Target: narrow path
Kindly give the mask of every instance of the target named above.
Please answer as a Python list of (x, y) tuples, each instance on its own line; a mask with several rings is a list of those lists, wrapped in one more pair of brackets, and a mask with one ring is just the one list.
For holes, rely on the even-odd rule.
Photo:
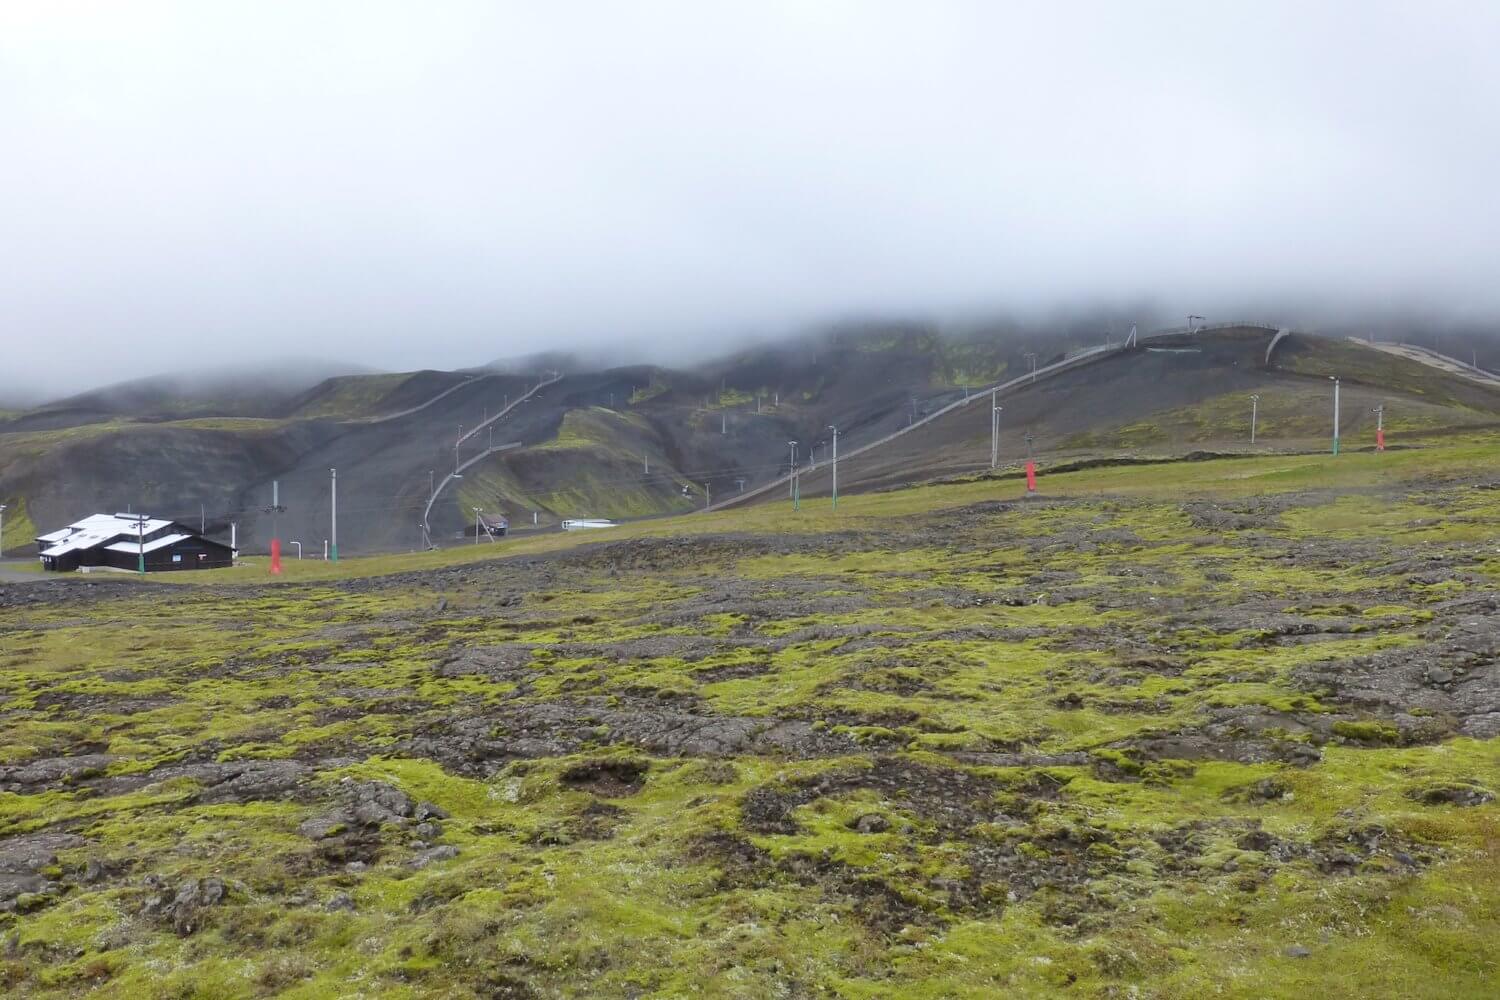
[(366, 418), (356, 422), (368, 425), (378, 424), (402, 418), (421, 411), (431, 406), (457, 391), (487, 376), (477, 375), (466, 379), (451, 386), (416, 406), (392, 413), (376, 417)]
[(562, 373), (553, 373), (551, 377), (543, 380), (513, 404), (508, 404), (493, 416), (482, 421), (470, 430), (462, 434), (456, 442), (460, 445), (480, 431), (492, 425), (510, 412), (514, 407), (527, 399), (534, 393), (561, 380)]
[(1500, 388), (1500, 376), (1484, 369), (1440, 353), (1431, 349), (1414, 345), (1385, 343), (1351, 338), (1383, 352), (1403, 357), (1436, 369), (1474, 381), (1492, 388)]
[[(454, 473), (448, 473), (434, 489), (424, 509), (422, 520), (422, 526), (430, 542), (431, 535), (430, 522), (430, 512), (446, 486), (466, 470), (485, 458), (497, 453), (521, 447), (522, 442), (511, 442), (489, 448), (467, 461), (457, 466)], [(543, 380), (515, 401), (504, 407), (499, 413), (483, 422), (458, 440), (459, 444), (482, 428), (488, 427), (504, 417), (548, 387), (554, 385), (563, 378), (562, 373), (554, 373), (551, 378)]]

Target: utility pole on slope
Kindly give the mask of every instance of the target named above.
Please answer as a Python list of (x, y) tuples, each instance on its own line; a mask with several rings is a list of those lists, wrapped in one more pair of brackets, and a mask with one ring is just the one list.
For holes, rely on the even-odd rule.
[(1003, 408), (992, 403), (991, 411), (992, 419), (992, 443), (990, 468), (995, 469), (998, 465), (998, 436), (1000, 417)]
[(1028, 352), (1023, 355), (1025, 359), (1029, 361), (1031, 374), (1031, 382), (1035, 383), (1036, 377), (1036, 369), (1037, 355), (1033, 352)]
[(1337, 456), (1340, 451), (1340, 380), (1338, 376), (1328, 376), (1333, 382), (1334, 391), (1333, 396), (1333, 424), (1332, 455)]
[(794, 440), (788, 442), (790, 451), (789, 472), (789, 497), (795, 499), (795, 492), (794, 481), (796, 469), (796, 456), (797, 442)]
[(3, 556), (3, 547), (4, 543), (3, 532), (3, 516), (4, 512), (7, 508), (5, 504), (0, 504), (0, 556)]
[(483, 510), (475, 505), (472, 509), (475, 515), (475, 544), (477, 545), (479, 541), (480, 525), (480, 516)]
[(838, 495), (838, 453), (837, 449), (838, 435), (838, 428), (834, 425), (828, 425), (832, 432), (832, 509), (836, 512)]
[(337, 489), (336, 468), (330, 468), (330, 478), (331, 546), (331, 561), (336, 563), (338, 559), (337, 526)]
[(280, 544), (278, 526), (278, 516), (287, 509), (279, 503), (279, 481), (273, 480), (273, 498), (271, 506), (264, 509), (272, 517), (272, 535), (270, 549), (271, 558), (270, 571), (273, 575), (281, 574), (280, 559)]
[(1250, 433), (1250, 443), (1253, 447), (1256, 441), (1256, 437), (1258, 410), (1259, 394), (1252, 394), (1250, 398), (1252, 402), (1252, 419)]

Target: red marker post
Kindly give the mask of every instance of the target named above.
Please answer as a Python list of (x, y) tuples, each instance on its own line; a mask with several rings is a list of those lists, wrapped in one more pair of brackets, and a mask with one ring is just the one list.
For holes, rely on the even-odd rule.
[(1028, 493), (1036, 493), (1036, 469), (1034, 461), (1028, 460), (1025, 466), (1026, 484)]
[(1374, 408), (1377, 418), (1376, 447), (1377, 452), (1383, 452), (1385, 449), (1385, 440), (1383, 428), (1383, 415), (1384, 407), (1383, 404)]
[(270, 567), (270, 573), (274, 575), (280, 575), (282, 571), (281, 564), (281, 547), (279, 539), (274, 538), (271, 540), (270, 553), (271, 558)]

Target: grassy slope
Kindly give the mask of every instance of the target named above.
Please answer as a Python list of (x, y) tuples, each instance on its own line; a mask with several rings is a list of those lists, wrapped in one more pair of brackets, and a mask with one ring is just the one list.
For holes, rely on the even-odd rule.
[[(1152, 447), (1168, 444), (1216, 444), (1239, 439), (1247, 443), (1251, 406), (1246, 392), (1211, 397), (1192, 406), (1166, 409), (1117, 428), (1103, 428), (1070, 436), (1059, 445), (1064, 450), (1079, 450)], [(1259, 442), (1310, 442), (1330, 434), (1330, 394), (1326, 386), (1314, 383), (1285, 383), (1261, 391), (1257, 425)], [(1386, 402), (1385, 429), (1393, 441), (1410, 435), (1495, 422), (1497, 415), (1417, 400)], [(1373, 438), (1375, 420), (1364, 400), (1365, 393), (1350, 393), (1341, 420), (1341, 432), (1352, 438)]]
[(0, 498), (5, 502), (7, 507), (3, 515), (3, 536), (0, 536), (0, 552), (32, 543), (37, 534), (36, 527), (29, 517), (24, 499)]
[(299, 419), (351, 419), (381, 414), (381, 403), (411, 377), (413, 373), (389, 373), (391, 374), (338, 376), (321, 383), (297, 409), (295, 415)]
[[(554, 438), (521, 454), (500, 454), (467, 470), (458, 493), (460, 508), (467, 511), (473, 506), (506, 512), (519, 526), (528, 511), (539, 510), (553, 518), (585, 517), (634, 518), (691, 509), (692, 502), (680, 494), (680, 480), (672, 475), (659, 442), (645, 420), (638, 415), (597, 408), (569, 410)], [(639, 460), (643, 453), (651, 459), (654, 473), (647, 477)]]
[[(1273, 996), (1490, 996), (1500, 945), (1500, 807), (1422, 806), (1405, 793), (1433, 784), (1500, 777), (1500, 744), (1464, 739), (1402, 747), (1333, 741), (1313, 768), (1225, 761), (1151, 764), (1140, 780), (1103, 780), (1091, 766), (955, 768), (948, 751), (1011, 744), (1131, 766), (1100, 743), (1190, 722), (1219, 705), (1324, 711), (1290, 680), (1297, 665), (1417, 641), (1432, 602), (1483, 587), (1471, 581), (1435, 589), (1289, 564), (1190, 526), (1177, 503), (1185, 496), (1258, 497), (1336, 486), (1348, 499), (1292, 511), (1265, 531), (1292, 544), (1379, 531), (1389, 545), (1497, 547), (1500, 495), (1468, 488), (1376, 502), (1358, 491), (1488, 471), (1496, 440), (1481, 438), (1418, 452), (1286, 457), (1095, 470), (1043, 479), (1048, 496), (1081, 502), (953, 522), (954, 536), (983, 524), (979, 549), (892, 540), (914, 519), (1017, 493), (1014, 481), (984, 481), (858, 497), (792, 514), (783, 505), (623, 528), (607, 537), (851, 531), (864, 541), (846, 552), (735, 557), (710, 547), (694, 563), (619, 575), (583, 569), (527, 588), (526, 606), (508, 618), (481, 608), (474, 581), (354, 592), (286, 585), (257, 589), (184, 588), (179, 598), (122, 597), (98, 606), (4, 611), (2, 763), (95, 746), (118, 756), (108, 771), (123, 778), (178, 759), (290, 759), (328, 752), (354, 760), (319, 772), (312, 798), (331, 794), (341, 776), (387, 781), (452, 813), (441, 837), (459, 856), (413, 869), (407, 849), (389, 843), (365, 874), (322, 863), (296, 826), (325, 807), (303, 799), (201, 805), (192, 779), (155, 780), (117, 795), (0, 793), (0, 835), (65, 824), (99, 845), (60, 851), (58, 879), (101, 855), (129, 872), (55, 897), (31, 896), (0, 927), (16, 939), (0, 963), (0, 981), (23, 994), (161, 997), (520, 995), (526, 981), (543, 995), (902, 996)], [(645, 788), (603, 810), (611, 836), (578, 833), (596, 799), (559, 779), (578, 760), (641, 753), (600, 741), (580, 756), (521, 761), (487, 779), (455, 777), (430, 760), (391, 753), (417, 717), (497, 709), (513, 698), (631, 697), (696, 698), (716, 713), (812, 717), (913, 764), (993, 784), (992, 820), (961, 830), (944, 826), (923, 801), (860, 787), (797, 806), (787, 832), (745, 832), (741, 804), (756, 789), (787, 789), (806, 776), (870, 767), (869, 755), (799, 761), (751, 754), (725, 762), (654, 756)], [(842, 622), (911, 630), (889, 658), (847, 655), (815, 636), (770, 653), (771, 669), (717, 681), (702, 672), (747, 662), (741, 651), (690, 663), (664, 656), (610, 664), (538, 655), (520, 692), (515, 682), (432, 672), (443, 650), (499, 642), (614, 642), (658, 632), (643, 621), (731, 582), (877, 597), (869, 608), (814, 618), (783, 610), (754, 621), (761, 637)], [(988, 600), (1051, 570), (1130, 592), (1133, 606), (1175, 595), (1267, 595), (1281, 607), (1328, 601), (1331, 592), (1369, 627), (1319, 644), (1240, 648), (1235, 634), (1164, 634), (1150, 610), (1097, 610), (1085, 601), (1018, 605), (936, 599), (945, 589)], [(1236, 845), (1252, 819), (1275, 836), (1306, 844), (1372, 823), (1431, 862), (1408, 872), (1381, 855), (1337, 879)], [(1067, 857), (1086, 881), (983, 905), (955, 901), (973, 850), (989, 841), (1042, 868)], [(217, 873), (230, 882), (231, 898), (185, 938), (140, 915), (146, 871), (179, 881)], [(1185, 659), (1188, 671), (1112, 684), (1120, 669), (1105, 651), (1065, 653), (1046, 636), (1086, 635), (1106, 620)], [(465, 563), (469, 550), (293, 567), (293, 582)], [(1052, 553), (1035, 541), (1108, 529), (1140, 539)], [(545, 536), (506, 544), (513, 555), (576, 548), (577, 536)], [(1292, 794), (1248, 806), (1242, 790), (1270, 777)], [(1023, 631), (1008, 640), (953, 639), (954, 630), (994, 626)], [(730, 634), (740, 618), (700, 617), (690, 632)], [(891, 823), (888, 831), (857, 835), (846, 824), (872, 812)], [(712, 850), (730, 836), (759, 868)], [(321, 907), (335, 891), (352, 894), (352, 913)], [(869, 921), (890, 908), (904, 917), (880, 931)], [(246, 579), (243, 571), (195, 575), (194, 582)], [(101, 707), (68, 712), (68, 695)], [(1186, 832), (1175, 849), (1154, 838)], [(1124, 559), (1146, 573), (1120, 577)]]
[[(1166, 499), (1185, 496), (1211, 497), (1292, 492), (1316, 487), (1355, 490), (1410, 480), (1419, 483), (1423, 476), (1480, 475), (1493, 469), (1497, 437), (1475, 433), (1420, 447), (1383, 453), (1347, 452), (1335, 459), (1326, 453), (1260, 456), (1196, 462), (1168, 462), (1157, 465), (1104, 467), (1051, 475), (1041, 466), (1043, 493), (1056, 497), (1084, 497), (1105, 493)], [(621, 525), (601, 535), (521, 534), (506, 543), (505, 555), (532, 555), (563, 550), (607, 539), (655, 538), (737, 531), (801, 534), (835, 530), (848, 525), (877, 525), (882, 519), (943, 510), (995, 498), (1018, 496), (1018, 474), (1006, 471), (1000, 478), (983, 477), (883, 493), (841, 496), (837, 513), (831, 510), (827, 497), (806, 501), (797, 513), (784, 501), (727, 511)], [(306, 561), (289, 572), (284, 581), (327, 581), (451, 566), (497, 558), (493, 550), (468, 546), (425, 553), (384, 555), (344, 560), (336, 565)], [(244, 567), (161, 578), (176, 583), (249, 581), (264, 575), (264, 564), (253, 563)]]

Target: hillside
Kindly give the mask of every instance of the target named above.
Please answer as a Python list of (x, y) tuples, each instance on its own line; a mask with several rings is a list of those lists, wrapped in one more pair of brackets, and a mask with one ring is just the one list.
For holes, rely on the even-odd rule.
[[(1195, 451), (1248, 452), (1253, 393), (1258, 395), (1256, 451), (1316, 450), (1329, 447), (1332, 429), (1332, 373), (1341, 376), (1341, 429), (1344, 448), (1373, 447), (1376, 406), (1384, 406), (1384, 424), (1391, 445), (1439, 435), (1464, 433), (1500, 424), (1500, 391), (1349, 341), (1294, 334), (1279, 344), (1269, 366), (1264, 357), (1276, 331), (1255, 326), (1149, 339), (1142, 347), (1120, 351), (1033, 384), (1024, 381), (1001, 396), (999, 455), (1001, 468), (1015, 471), (1031, 454), (1041, 468), (1107, 457), (1163, 457)], [(841, 436), (840, 489), (845, 492), (989, 471), (992, 433), (987, 395), (875, 450), (849, 458), (860, 439)], [(823, 495), (831, 490), (831, 466), (825, 462), (800, 476), (803, 495)]]
[[(809, 502), (644, 522), (587, 538), (557, 534), (422, 554), (290, 566), (286, 583), (264, 584), (263, 565), (177, 576), (173, 583), (63, 579), (0, 589), (0, 983), (14, 996), (111, 998), (760, 996), (1044, 997), (1048, 996), (1489, 998), (1500, 953), (1500, 568), (1494, 433), (1385, 454), (1276, 455), (1058, 473), (1032, 501), (1011, 481), (976, 481)], [(619, 417), (593, 412), (566, 427), (560, 449), (606, 440)]]
[[(548, 527), (569, 516), (631, 518), (678, 513), (755, 491), (785, 475), (794, 446), (799, 464), (820, 463), (801, 483), (808, 496), (829, 490), (830, 424), (840, 427), (844, 492), (985, 471), (990, 451), (987, 397), (923, 423), (977, 386), (1023, 377), (1003, 398), (1001, 461), (1011, 468), (1031, 449), (1043, 466), (1107, 456), (1242, 450), (1248, 446), (1249, 393), (1260, 393), (1258, 448), (1292, 451), (1325, 446), (1330, 418), (1326, 373), (1341, 372), (1345, 386), (1344, 429), (1350, 448), (1369, 443), (1373, 406), (1384, 404), (1392, 442), (1486, 426), (1500, 419), (1500, 395), (1491, 387), (1357, 343), (1295, 335), (1281, 344), (1270, 368), (1263, 357), (1274, 330), (1242, 327), (1151, 339), (1136, 349), (1101, 352), (1088, 363), (1028, 384), (1023, 376), (1097, 344), (1062, 330), (1040, 343), (1029, 330), (993, 329), (946, 336), (918, 324), (875, 324), (747, 349), (691, 369), (633, 366), (592, 372), (569, 368), (557, 383), (511, 409), (549, 370), (338, 375), (294, 392), (281, 385), (251, 403), (172, 395), (169, 378), (43, 406), (0, 422), (0, 498), (28, 511), (32, 522), (49, 528), (97, 510), (140, 509), (205, 525), (223, 536), (236, 524), (242, 549), (262, 552), (274, 527), (266, 511), (276, 482), (286, 511), (276, 518), (276, 531), (316, 552), (330, 535), (330, 468), (340, 472), (340, 550), (350, 554), (452, 544), (472, 535), (473, 508), (508, 517), (517, 528)], [(853, 451), (914, 425), (916, 429), (857, 457)], [(506, 414), (455, 446), (459, 437), (504, 410)], [(444, 477), (466, 462), (465, 476), (445, 484)]]

